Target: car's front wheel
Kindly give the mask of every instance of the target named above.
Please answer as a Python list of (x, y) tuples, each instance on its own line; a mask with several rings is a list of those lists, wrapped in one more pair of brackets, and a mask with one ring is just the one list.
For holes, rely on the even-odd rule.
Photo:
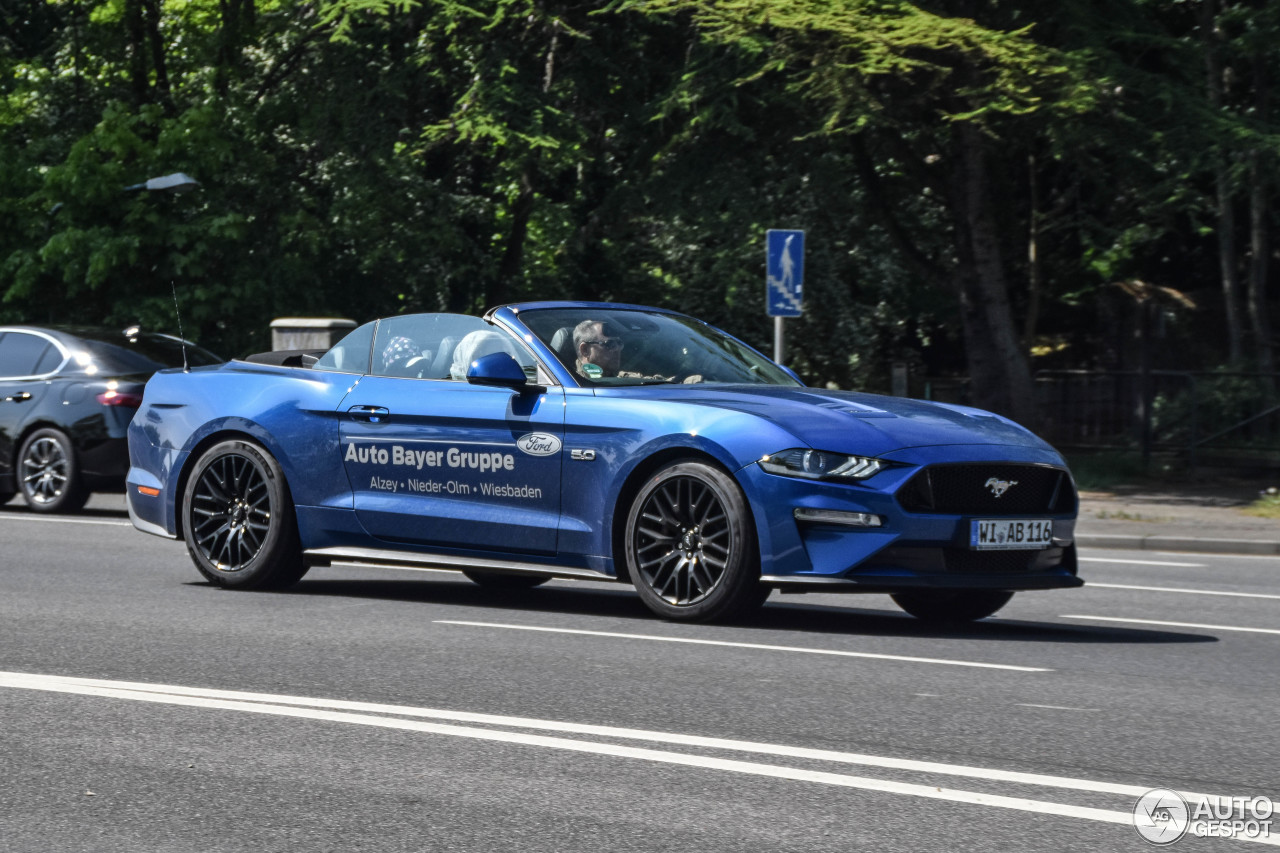
[(745, 496), (732, 477), (711, 465), (696, 461), (683, 461), (667, 465), (652, 475), (638, 491), (628, 515), (625, 536), (625, 555), (630, 576), (644, 603), (659, 616), (680, 621), (706, 621), (734, 617), (759, 606), (769, 593), (759, 582), (759, 552)]
[(41, 513), (74, 512), (83, 507), (88, 497), (78, 467), (74, 449), (69, 437), (58, 429), (42, 428), (31, 433), (22, 444), (18, 459), (18, 485), (31, 509)]
[(1002, 590), (915, 590), (893, 594), (892, 598), (903, 610), (921, 620), (933, 623), (954, 623), (976, 621), (992, 615), (1002, 608), (1013, 596), (1013, 592)]
[(187, 547), (195, 566), (205, 578), (220, 586), (239, 589), (280, 589), (296, 583), (308, 570), (302, 556), (294, 510), (288, 487), (278, 462), (259, 446), (242, 440), (228, 440), (215, 445), (200, 456), (192, 470), (183, 497), (183, 528)]

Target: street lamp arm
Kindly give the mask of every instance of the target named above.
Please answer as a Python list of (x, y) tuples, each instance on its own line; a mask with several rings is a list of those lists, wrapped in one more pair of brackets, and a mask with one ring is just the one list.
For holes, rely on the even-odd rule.
[(124, 191), (128, 192), (145, 190), (150, 191), (164, 191), (176, 193), (183, 193), (199, 188), (199, 182), (184, 173), (179, 172), (164, 176), (150, 179), (145, 182), (124, 187)]

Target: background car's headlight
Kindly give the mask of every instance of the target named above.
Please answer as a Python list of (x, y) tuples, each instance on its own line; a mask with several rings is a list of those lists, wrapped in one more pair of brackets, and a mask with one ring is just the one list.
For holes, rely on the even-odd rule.
[(836, 479), (859, 480), (868, 478), (888, 467), (889, 463), (876, 458), (839, 454), (807, 449), (793, 449), (763, 457), (759, 462), (760, 466), (769, 473), (809, 479)]

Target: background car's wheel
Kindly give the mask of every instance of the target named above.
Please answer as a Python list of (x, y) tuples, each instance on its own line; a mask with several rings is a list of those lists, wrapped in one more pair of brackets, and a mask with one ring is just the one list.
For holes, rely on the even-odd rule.
[(686, 621), (705, 621), (737, 616), (761, 605), (769, 592), (759, 584), (759, 558), (754, 530), (744, 495), (733, 478), (711, 465), (694, 461), (672, 463), (653, 474), (636, 495), (628, 516), (625, 534), (626, 560), (630, 576), (646, 606), (665, 618)]
[(18, 456), (18, 484), (30, 508), (38, 512), (72, 512), (80, 509), (86, 502), (88, 494), (84, 488), (70, 439), (58, 429), (44, 428), (32, 432), (23, 443)]
[(278, 463), (260, 447), (245, 441), (232, 440), (214, 445), (198, 459), (188, 480), (183, 499), (183, 528), (188, 550), (200, 574), (219, 586), (241, 589), (278, 589), (292, 585), (308, 571), (302, 557), (295, 514), (287, 484)]
[(15, 493), (6, 491), (0, 491), (0, 506), (7, 504), (13, 497)]
[(892, 598), (903, 610), (919, 619), (929, 622), (938, 623), (975, 621), (993, 615), (1013, 597), (1013, 592), (1001, 590), (917, 590), (893, 594)]
[(487, 588), (498, 590), (520, 590), (534, 588), (550, 580), (551, 575), (505, 573), (480, 570), (464, 570), (463, 574), (475, 583)]

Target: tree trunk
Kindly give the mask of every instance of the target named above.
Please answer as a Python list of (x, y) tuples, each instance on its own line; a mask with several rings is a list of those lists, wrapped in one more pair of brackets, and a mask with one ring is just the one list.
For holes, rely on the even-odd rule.
[[(1264, 168), (1261, 152), (1255, 148), (1250, 154), (1250, 210), (1251, 260), (1248, 283), (1247, 302), (1258, 370), (1272, 372), (1275, 366), (1267, 292), (1270, 250), (1269, 227), (1270, 216), (1268, 170)], [(1255, 106), (1258, 119), (1265, 127), (1269, 111), (1269, 84), (1264, 56), (1255, 56)]]
[(125, 0), (123, 19), (126, 31), (130, 82), (135, 104), (141, 105), (149, 102), (149, 82), (146, 58), (147, 45), (143, 9), (143, 0)]
[[(1239, 362), (1243, 357), (1243, 327), (1240, 289), (1237, 271), (1237, 255), (1235, 243), (1235, 219), (1226, 152), (1219, 149), (1214, 156), (1214, 163), (1220, 272), (1224, 298), (1230, 361)], [(1201, 13), (1201, 30), (1204, 52), (1208, 100), (1215, 113), (1221, 111), (1224, 99), (1222, 74), (1218, 60), (1216, 27), (1213, 0), (1204, 0)]]
[(1253, 183), (1251, 191), (1251, 250), (1252, 254), (1248, 287), (1248, 306), (1258, 369), (1265, 372), (1275, 371), (1275, 363), (1267, 293), (1267, 280), (1269, 269), (1270, 242), (1269, 235), (1269, 199), (1265, 179), (1257, 163), (1259, 156), (1256, 152), (1251, 155), (1253, 160)]
[(160, 31), (161, 19), (161, 8), (159, 0), (143, 0), (148, 44), (151, 56), (155, 90), (159, 95), (160, 101), (166, 106), (172, 108), (171, 88), (167, 72), (167, 64), (164, 40)]
[(536, 197), (531, 178), (534, 166), (526, 166), (520, 177), (520, 189), (516, 198), (512, 203), (509, 217), (510, 226), (504, 250), (496, 277), (487, 290), (486, 296), (488, 309), (509, 300), (510, 283), (521, 278), (523, 273), (523, 254), (528, 232), (528, 227), (535, 205)]
[(1039, 248), (1041, 221), (1038, 174), (1035, 155), (1031, 154), (1028, 158), (1029, 190), (1030, 206), (1028, 236), (1028, 293), (1026, 314), (1023, 335), (1023, 351), (1027, 352), (1034, 343), (1040, 309), (1042, 284), (1042, 267)]
[(955, 224), (958, 261), (957, 278), (972, 395), (975, 405), (1007, 416), (1032, 429), (1037, 421), (1029, 365), (1019, 340), (1009, 300), (1006, 273), (990, 199), (985, 140), (980, 128), (968, 122), (956, 124), (952, 201), (952, 213)]

